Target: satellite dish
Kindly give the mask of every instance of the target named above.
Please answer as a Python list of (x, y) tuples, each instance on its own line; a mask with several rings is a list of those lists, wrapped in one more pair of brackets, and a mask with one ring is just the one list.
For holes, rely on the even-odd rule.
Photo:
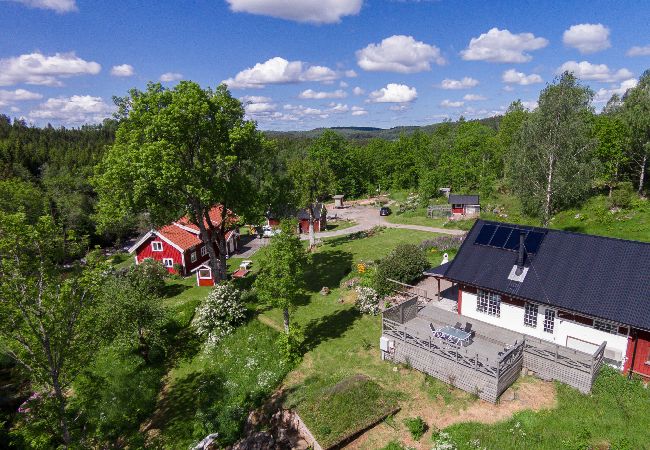
[(449, 262), (449, 258), (448, 253), (444, 253), (443, 255), (442, 264), (445, 264)]

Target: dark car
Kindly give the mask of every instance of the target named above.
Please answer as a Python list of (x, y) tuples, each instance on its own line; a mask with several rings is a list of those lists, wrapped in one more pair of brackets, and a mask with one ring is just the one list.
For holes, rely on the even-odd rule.
[(381, 207), (379, 211), (380, 216), (387, 216), (391, 214), (391, 209), (388, 207)]

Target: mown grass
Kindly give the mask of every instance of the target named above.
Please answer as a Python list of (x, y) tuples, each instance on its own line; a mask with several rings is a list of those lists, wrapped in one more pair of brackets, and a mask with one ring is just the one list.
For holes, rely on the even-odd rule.
[(446, 429), (459, 450), (481, 448), (508, 450), (523, 449), (539, 450), (556, 449), (601, 449), (638, 450), (650, 449), (650, 390), (644, 388), (640, 382), (631, 382), (609, 367), (604, 367), (595, 382), (592, 395), (584, 395), (562, 383), (557, 383), (558, 405), (555, 409), (536, 412), (524, 411), (515, 414), (510, 420), (493, 425), (485, 425), (474, 423), (457, 424)]

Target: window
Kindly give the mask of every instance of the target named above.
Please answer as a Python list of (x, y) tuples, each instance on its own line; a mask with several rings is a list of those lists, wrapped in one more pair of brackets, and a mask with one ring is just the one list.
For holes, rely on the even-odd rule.
[(174, 260), (171, 258), (163, 258), (163, 266), (168, 268), (172, 268), (174, 264)]
[(555, 311), (556, 310), (547, 309), (545, 310), (544, 327), (543, 325), (544, 332), (551, 333), (551, 335), (554, 331)]
[(525, 306), (524, 325), (532, 328), (536, 328), (537, 324), (538, 305), (529, 303), (526, 303)]
[(197, 258), (197, 255), (195, 251), (191, 253), (191, 263), (196, 262)]
[(480, 290), (478, 290), (477, 303), (477, 311), (485, 313), (496, 317), (500, 317), (500, 306), (501, 300), (500, 295), (491, 292)]
[(593, 327), (598, 330), (609, 333), (613, 334), (617, 334), (618, 330), (617, 326), (607, 322), (603, 322), (598, 320), (594, 320), (594, 322)]
[(201, 248), (201, 256), (205, 256), (208, 252), (207, 246), (203, 245)]
[(153, 251), (159, 252), (163, 250), (163, 247), (162, 242), (158, 241), (153, 241), (151, 244), (152, 248), (152, 252)]
[(202, 279), (210, 279), (211, 277), (211, 273), (210, 269), (200, 269), (199, 272), (199, 278)]

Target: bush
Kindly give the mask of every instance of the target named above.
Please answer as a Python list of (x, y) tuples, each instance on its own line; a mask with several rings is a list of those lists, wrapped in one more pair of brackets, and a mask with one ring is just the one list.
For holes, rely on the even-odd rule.
[(613, 190), (611, 197), (609, 199), (609, 203), (610, 207), (616, 207), (626, 209), (630, 207), (634, 197), (634, 190), (631, 182), (623, 182), (618, 185), (617, 189)]
[(375, 289), (369, 287), (359, 286), (356, 290), (358, 296), (355, 304), (361, 313), (366, 314), (370, 314), (375, 315), (380, 312), (379, 301), (379, 296)]
[(379, 262), (375, 283), (375, 288), (380, 295), (387, 295), (393, 290), (394, 286), (388, 279), (390, 279), (404, 283), (411, 283), (421, 277), (424, 270), (430, 266), (423, 250), (412, 244), (400, 244), (386, 257)]
[(232, 333), (237, 325), (244, 321), (246, 309), (241, 299), (241, 292), (230, 284), (219, 284), (214, 287), (208, 295), (202, 304), (197, 307), (195, 316), (192, 322), (198, 335), (206, 339), (207, 348), (213, 347), (225, 336)]
[(163, 295), (165, 284), (165, 278), (169, 275), (168, 272), (161, 263), (152, 259), (146, 259), (139, 264), (130, 267), (127, 273), (128, 280), (131, 285), (142, 292), (155, 295), (159, 297)]
[(407, 427), (411, 435), (414, 440), (419, 441), (420, 439), (427, 430), (427, 426), (420, 416), (413, 418), (408, 418), (404, 420), (404, 423)]

